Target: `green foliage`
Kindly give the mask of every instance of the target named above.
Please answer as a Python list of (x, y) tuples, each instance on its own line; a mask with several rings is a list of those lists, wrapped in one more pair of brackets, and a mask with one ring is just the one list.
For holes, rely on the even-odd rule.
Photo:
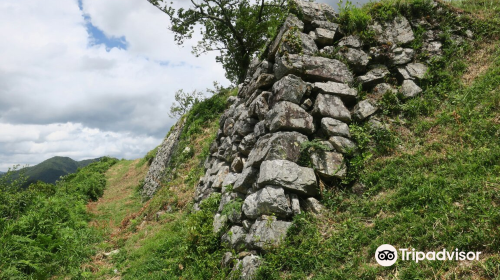
[(114, 260), (117, 264), (119, 270), (124, 271), (121, 277), (125, 279), (226, 279), (230, 272), (229, 268), (220, 268), (220, 262), (223, 252), (220, 246), (220, 236), (213, 233), (213, 216), (220, 204), (220, 194), (214, 194), (200, 205), (200, 210), (195, 212), (183, 214), (182, 213), (170, 214), (168, 218), (171, 222), (163, 225), (159, 231), (154, 233), (147, 239), (143, 240), (137, 250), (127, 253), (127, 247), (133, 245), (126, 242), (125, 247)]
[(310, 157), (311, 151), (318, 150), (330, 151), (331, 149), (326, 145), (322, 143), (320, 139), (315, 139), (311, 141), (306, 141), (302, 142), (300, 148), (300, 155), (299, 159), (297, 163), (301, 166), (308, 167), (312, 167), (312, 165)]
[(221, 215), (225, 215), (229, 216), (233, 214), (234, 213), (241, 213), (243, 202), (241, 199), (242, 198), (237, 198), (233, 200), (232, 200), (226, 204), (225, 204), (221, 213)]
[(359, 34), (363, 38), (368, 38), (372, 36), (372, 35), (367, 29), (368, 24), (370, 23), (372, 19), (369, 13), (364, 9), (360, 8), (355, 5), (350, 1), (346, 1), (345, 5), (341, 6), (344, 2), (341, 0), (338, 4), (339, 15), (338, 19), (339, 23), (344, 30), (345, 34)]
[(172, 118), (178, 118), (182, 117), (185, 113), (189, 111), (192, 106), (202, 101), (204, 97), (202, 93), (195, 90), (191, 92), (185, 92), (182, 88), (175, 93), (175, 103), (172, 104), (170, 108), (169, 115)]
[[(0, 179), (0, 198), (2, 206), (0, 212), (0, 261), (1, 265), (0, 274), (0, 279), (45, 279), (57, 274), (76, 273), (81, 263), (86, 260), (93, 252), (91, 245), (99, 239), (99, 234), (88, 226), (87, 222), (89, 217), (86, 211), (86, 204), (89, 199), (96, 199), (106, 184), (103, 173), (117, 160), (103, 157), (101, 161), (93, 163), (81, 169), (77, 173), (65, 176), (55, 185), (39, 182), (30, 186), (28, 190), (23, 190), (18, 186), (23, 183), (21, 179), (12, 181), (4, 176)], [(12, 175), (7, 173), (7, 177)]]
[(144, 165), (146, 163), (150, 166), (155, 158), (157, 153), (160, 146), (158, 146), (156, 147), (150, 151), (137, 163), (136, 167), (140, 167)]
[(168, 15), (172, 24), (170, 28), (175, 34), (175, 39), (178, 44), (183, 44), (185, 39), (191, 39), (196, 26), (202, 25), (201, 33), (202, 37), (197, 46), (192, 49), (196, 56), (209, 51), (218, 51), (220, 55), (216, 56), (216, 61), (221, 63), (226, 71), (226, 77), (234, 83), (242, 83), (251, 60), (251, 59), (273, 34), (286, 15), (287, 11), (286, 6), (287, 1), (281, 0), (252, 1), (246, 0), (205, 0), (197, 2), (193, 1), (188, 9), (181, 8), (177, 10), (162, 0), (147, 0)]

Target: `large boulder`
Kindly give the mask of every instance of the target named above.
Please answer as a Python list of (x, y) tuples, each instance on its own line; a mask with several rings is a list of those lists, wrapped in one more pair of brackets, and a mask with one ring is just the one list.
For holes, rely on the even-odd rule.
[(370, 116), (374, 114), (378, 109), (373, 103), (372, 101), (368, 100), (364, 100), (356, 104), (356, 105), (353, 110), (353, 118), (359, 121), (363, 120)]
[(255, 219), (263, 215), (273, 215), (284, 218), (290, 215), (292, 212), (289, 202), (282, 187), (275, 186), (268, 186), (261, 189), (254, 193), (247, 196), (243, 204), (242, 209), (246, 217), (251, 219)]
[(318, 172), (320, 176), (326, 179), (336, 178), (343, 179), (347, 173), (347, 169), (345, 164), (343, 155), (332, 151), (328, 151), (320, 149), (315, 149), (310, 152), (310, 158), (314, 169)]
[(348, 125), (345, 123), (335, 119), (326, 117), (321, 119), (321, 127), (323, 131), (323, 133), (327, 136), (341, 136), (350, 138), (351, 137)]
[(308, 135), (313, 133), (314, 131), (313, 117), (298, 105), (287, 101), (282, 101), (275, 105), (273, 109), (266, 114), (266, 121), (268, 124), (270, 132), (283, 131), (296, 131), (301, 132)]
[(402, 84), (401, 89), (401, 93), (402, 93), (404, 97), (409, 98), (413, 97), (419, 94), (423, 91), (418, 85), (416, 85), (414, 81), (410, 80), (405, 80)]
[(257, 182), (258, 186), (263, 186), (270, 185), (279, 186), (296, 193), (309, 196), (314, 196), (318, 194), (318, 191), (316, 179), (313, 169), (297, 165), (296, 163), (285, 160), (271, 160), (269, 161), (265, 161), (261, 164), (259, 178)]
[(320, 93), (326, 94), (330, 94), (338, 96), (343, 100), (347, 102), (355, 102), (357, 98), (358, 93), (356, 89), (349, 87), (349, 85), (343, 83), (329, 82), (323, 83), (317, 82), (313, 84), (313, 91)]
[(291, 54), (300, 54), (313, 55), (318, 52), (318, 48), (316, 44), (314, 39), (310, 36), (306, 34), (295, 28), (292, 28), (285, 33), (282, 40), (281, 45), (279, 49), (279, 54), (282, 55), (286, 53)]
[(313, 81), (332, 81), (344, 83), (348, 83), (353, 80), (353, 76), (347, 66), (338, 60), (321, 57), (317, 57), (305, 55), (290, 54), (277, 58), (274, 68), (274, 72), (277, 78), (280, 79), (289, 74), (294, 74)]
[(371, 30), (375, 32), (375, 38), (378, 43), (382, 44), (386, 44), (390, 43), (393, 45), (399, 45), (408, 43), (414, 40), (414, 34), (408, 21), (405, 17), (400, 16), (389, 22), (385, 22), (381, 23), (380, 22), (376, 22), (368, 27)]
[(276, 217), (265, 217), (256, 221), (252, 226), (249, 231), (249, 233), (246, 237), (245, 242), (248, 247), (265, 251), (275, 246), (278, 246), (286, 236), (288, 230), (292, 224), (291, 222), (276, 220)]
[[(242, 280), (253, 280), (256, 274), (258, 269), (262, 263), (262, 261), (260, 257), (255, 255), (246, 255), (242, 260), (238, 260), (236, 264), (233, 268), (233, 273), (239, 272), (239, 279)], [(234, 279), (234, 277), (230, 277), (230, 279)]]
[(227, 243), (231, 248), (238, 250), (242, 249), (245, 246), (246, 232), (243, 228), (244, 227), (237, 226), (233, 226), (227, 233), (222, 236), (222, 241), (223, 243)]
[(318, 3), (314, 2), (297, 0), (293, 0), (290, 4), (291, 12), (298, 15), (305, 23), (310, 23), (314, 21), (332, 21), (338, 16), (334, 9), (330, 5), (323, 3)]
[(339, 97), (333, 95), (327, 94), (318, 94), (314, 106), (312, 113), (315, 115), (323, 116), (324, 117), (329, 117), (340, 120), (347, 123), (350, 123), (351, 117), (349, 110), (345, 106)]
[(344, 49), (340, 49), (342, 50), (338, 53), (340, 57), (344, 58), (344, 59), (354, 72), (358, 73), (362, 73), (366, 71), (366, 68), (370, 60), (369, 56), (364, 52), (364, 51), (353, 48), (346, 48)]
[(264, 135), (256, 143), (254, 148), (250, 153), (246, 165), (257, 167), (265, 160), (285, 159), (293, 162), (297, 162), (300, 156), (300, 144), (308, 139), (306, 136), (298, 132), (278, 132)]
[(383, 82), (385, 77), (390, 74), (389, 70), (386, 67), (382, 66), (371, 70), (364, 75), (362, 76), (357, 77), (357, 81), (363, 85), (363, 87), (370, 87), (375, 85), (376, 84)]
[(273, 61), (282, 41), (283, 35), (288, 31), (293, 28), (297, 29), (298, 31), (302, 32), (304, 28), (304, 23), (300, 20), (294, 15), (290, 14), (280, 28), (277, 35), (272, 43), (269, 47), (268, 58), (269, 61)]
[(249, 166), (245, 168), (244, 168), (235, 181), (233, 185), (233, 190), (241, 193), (246, 194), (256, 181), (259, 171), (259, 169)]
[(271, 107), (275, 104), (280, 101), (288, 101), (296, 104), (300, 104), (303, 96), (310, 90), (310, 86), (299, 77), (291, 74), (284, 77), (273, 85), (272, 90), (272, 94), (269, 98), (269, 104)]

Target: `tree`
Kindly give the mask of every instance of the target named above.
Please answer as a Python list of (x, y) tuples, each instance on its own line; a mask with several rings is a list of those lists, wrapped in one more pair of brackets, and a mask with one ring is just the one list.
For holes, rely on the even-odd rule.
[(172, 118), (178, 118), (185, 114), (193, 105), (205, 99), (202, 93), (195, 90), (192, 92), (185, 92), (181, 89), (175, 93), (175, 99), (176, 103), (173, 103), (170, 109), (169, 116)]
[(272, 38), (277, 27), (283, 19), (286, 13), (286, 0), (191, 0), (191, 5), (189, 9), (180, 8), (176, 10), (170, 4), (164, 4), (162, 0), (147, 0), (152, 4), (168, 15), (172, 24), (170, 28), (175, 34), (175, 41), (179, 44), (183, 44), (184, 40), (192, 37), (196, 25), (201, 25), (202, 40), (193, 49), (193, 53), (198, 56), (209, 51), (219, 51), (216, 61), (222, 64), (226, 72), (226, 77), (233, 83), (242, 83), (249, 65), (253, 56), (266, 42), (268, 38)]

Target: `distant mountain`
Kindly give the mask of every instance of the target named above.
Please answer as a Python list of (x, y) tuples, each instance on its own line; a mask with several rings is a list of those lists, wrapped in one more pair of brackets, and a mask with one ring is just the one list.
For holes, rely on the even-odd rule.
[(1, 171), (0, 171), (0, 175), (6, 173)]
[(62, 176), (76, 172), (78, 168), (84, 167), (88, 165), (93, 162), (100, 160), (100, 158), (78, 161), (76, 161), (68, 157), (61, 157), (57, 156), (46, 160), (34, 166), (25, 168), (25, 174), (28, 178), (28, 182), (23, 186), (26, 187), (30, 184), (38, 181), (42, 181), (48, 183), (54, 183)]

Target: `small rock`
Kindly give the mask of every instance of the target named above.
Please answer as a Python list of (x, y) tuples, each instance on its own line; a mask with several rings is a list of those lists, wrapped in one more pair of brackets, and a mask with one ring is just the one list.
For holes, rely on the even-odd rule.
[(353, 110), (353, 118), (359, 121), (363, 120), (372, 115), (379, 109), (375, 106), (375, 104), (374, 106), (370, 100), (364, 100), (356, 104), (356, 105)]
[(385, 67), (380, 67), (369, 71), (369, 72), (362, 76), (357, 77), (357, 81), (363, 85), (363, 87), (369, 87), (378, 83), (379, 83), (383, 82), (385, 77), (390, 74), (389, 70)]
[(321, 121), (321, 127), (324, 133), (328, 136), (341, 136), (349, 138), (351, 137), (348, 125), (345, 123), (335, 119), (326, 117), (328, 118), (322, 118)]
[(347, 171), (343, 155), (335, 152), (320, 150), (322, 149), (318, 149), (311, 151), (310, 156), (313, 167), (320, 175), (322, 177), (326, 179), (336, 178), (343, 179), (345, 178)]
[(283, 131), (296, 131), (301, 132), (307, 135), (313, 133), (315, 129), (313, 122), (313, 117), (310, 115), (303, 109), (299, 106), (293, 103), (286, 101), (282, 101), (275, 105), (273, 109), (266, 114), (266, 121), (269, 125), (270, 132)]
[(268, 186), (248, 196), (245, 200), (242, 207), (244, 213), (248, 218), (255, 219), (263, 215), (275, 215), (279, 217), (286, 217), (290, 215), (291, 211), (289, 203), (282, 188), (277, 186)]
[(414, 40), (414, 34), (408, 21), (405, 17), (399, 16), (390, 22), (386, 22), (382, 23), (376, 22), (372, 25), (368, 26), (368, 29), (375, 31), (375, 38), (378, 43), (383, 44), (391, 43), (394, 45), (399, 45), (408, 43)]
[(329, 138), (329, 141), (334, 147), (337, 151), (344, 154), (349, 153), (350, 153), (356, 150), (356, 144), (352, 141), (350, 139), (339, 136), (333, 136)]
[(383, 95), (389, 91), (396, 92), (396, 89), (391, 85), (387, 83), (382, 83), (380, 84), (379, 84), (374, 87), (372, 92), (377, 95)]
[(288, 230), (292, 224), (291, 222), (282, 221), (276, 220), (276, 217), (268, 216), (263, 216), (263, 218), (256, 221), (252, 226), (246, 238), (245, 242), (248, 247), (253, 248), (259, 249), (265, 251), (271, 247), (279, 245), (286, 236)]
[(394, 49), (392, 58), (391, 59), (390, 63), (393, 65), (402, 65), (412, 61), (413, 58), (415, 54), (414, 50), (410, 48), (403, 48), (399, 47), (395, 49)]
[(312, 113), (315, 115), (317, 115), (325, 117), (329, 117), (343, 121), (350, 124), (351, 118), (350, 113), (345, 106), (339, 97), (333, 95), (325, 94), (318, 94), (314, 106)]
[(221, 266), (224, 267), (228, 267), (230, 266), (233, 259), (233, 256), (231, 252), (226, 252), (223, 256), (223, 257), (221, 261)]
[(317, 214), (321, 213), (324, 209), (323, 205), (316, 199), (312, 197), (310, 197), (306, 199), (304, 205), (304, 209), (306, 209), (306, 211), (312, 211), (312, 212)]
[(213, 227), (213, 231), (216, 235), (217, 234), (227, 225), (227, 220), (228, 220), (226, 215), (217, 214), (214, 216)]
[(273, 95), (270, 97), (269, 104), (272, 107), (277, 103), (281, 101), (288, 101), (296, 104), (300, 104), (300, 102), (308, 90), (308, 85), (301, 78), (291, 74), (284, 77), (273, 85), (272, 89)]
[(355, 35), (351, 35), (343, 38), (338, 42), (338, 47), (342, 47), (345, 46), (355, 48), (361, 48), (363, 45), (363, 43), (359, 36)]
[(340, 56), (345, 59), (345, 60), (348, 64), (353, 70), (354, 72), (359, 73), (364, 73), (369, 62), (369, 57), (364, 51), (353, 48), (348, 48), (344, 50), (342, 48), (338, 55)]
[(314, 40), (317, 44), (323, 46), (328, 45), (332, 45), (334, 40), (335, 35), (335, 31), (333, 31), (326, 29), (320, 28), (316, 28), (314, 32), (315, 33)]
[(233, 226), (227, 233), (222, 236), (222, 242), (224, 243), (228, 243), (229, 246), (234, 249), (239, 250), (243, 248), (245, 244), (244, 244), (246, 236), (246, 232), (242, 227), (238, 226)]
[(264, 161), (261, 165), (259, 178), (257, 182), (258, 186), (264, 186), (268, 185), (279, 186), (291, 191), (304, 195), (313, 196), (319, 193), (318, 192), (316, 178), (313, 169), (299, 166), (295, 163), (285, 160), (272, 160), (270, 161)]
[(363, 195), (366, 190), (366, 187), (361, 183), (357, 182), (353, 185), (352, 189), (353, 193), (354, 193), (359, 196)]
[(330, 94), (338, 96), (347, 102), (352, 102), (356, 101), (358, 93), (356, 89), (352, 88), (349, 87), (349, 85), (341, 83), (332, 82), (320, 83), (322, 82), (318, 82), (313, 84), (313, 91), (316, 92), (324, 94)]
[(410, 80), (405, 80), (402, 85), (401, 87), (401, 91), (403, 95), (407, 98), (410, 98), (415, 96), (419, 94), (423, 91), (420, 87), (416, 85), (414, 81)]
[(248, 192), (248, 191), (256, 181), (259, 170), (250, 166), (243, 169), (241, 174), (238, 177), (233, 186), (233, 190), (244, 194)]
[(307, 110), (311, 109), (312, 105), (313, 105), (313, 101), (312, 103), (311, 99), (307, 99), (302, 103), (301, 108), (302, 108), (307, 111)]

